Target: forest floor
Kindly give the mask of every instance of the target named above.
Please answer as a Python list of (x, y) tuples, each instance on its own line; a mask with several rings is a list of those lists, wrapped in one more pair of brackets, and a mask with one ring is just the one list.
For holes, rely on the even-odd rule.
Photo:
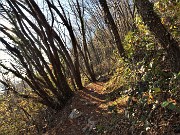
[[(87, 85), (84, 89), (75, 93), (75, 95), (68, 104), (62, 111), (53, 116), (56, 119), (51, 122), (51, 128), (47, 128), (47, 132), (43, 134), (46, 135), (94, 135), (98, 134), (99, 135), (103, 134), (110, 135), (127, 135), (130, 130), (129, 122), (127, 118), (125, 117), (124, 113), (126, 105), (127, 97), (122, 98), (118, 97), (112, 101), (113, 100), (109, 100), (107, 94), (106, 95), (103, 91), (104, 85), (106, 83), (101, 82), (97, 82), (95, 83), (91, 83)], [(71, 113), (75, 108), (78, 115), (79, 112), (79, 117), (75, 118), (69, 118), (69, 117)]]

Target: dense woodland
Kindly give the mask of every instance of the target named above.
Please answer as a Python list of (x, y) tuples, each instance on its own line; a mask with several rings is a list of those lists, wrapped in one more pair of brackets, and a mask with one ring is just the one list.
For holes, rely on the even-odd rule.
[[(128, 133), (122, 129), (121, 133), (115, 131), (116, 124), (111, 124), (110, 128), (97, 123), (95, 129), (92, 134), (105, 134), (109, 135), (114, 134), (135, 134), (172, 135), (180, 133), (180, 0), (0, 0), (0, 54), (8, 57), (5, 59), (0, 58), (0, 82), (1, 86), (0, 101), (0, 135), (19, 135), (24, 134), (30, 135), (43, 134), (55, 126), (50, 126), (54, 116), (75, 101), (73, 97), (76, 97), (80, 92), (84, 92), (89, 84), (103, 83), (103, 88), (101, 92), (107, 102), (114, 101), (107, 107), (107, 111), (112, 115), (116, 122), (120, 121), (118, 117), (120, 111), (117, 107), (122, 101), (127, 100), (121, 111), (121, 120), (127, 119), (128, 123), (123, 125), (128, 129)], [(90, 90), (96, 92), (95, 88)], [(43, 127), (46, 122), (46, 129)]]

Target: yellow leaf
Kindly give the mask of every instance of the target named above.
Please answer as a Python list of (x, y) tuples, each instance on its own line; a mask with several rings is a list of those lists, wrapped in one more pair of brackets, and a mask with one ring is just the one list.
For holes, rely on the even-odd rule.
[(152, 91), (153, 89), (154, 93), (158, 93), (162, 91), (161, 90), (160, 88), (153, 88)]

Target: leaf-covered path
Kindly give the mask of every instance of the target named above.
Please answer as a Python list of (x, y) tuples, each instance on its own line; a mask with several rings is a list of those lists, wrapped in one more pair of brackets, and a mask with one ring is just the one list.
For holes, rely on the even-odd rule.
[[(53, 126), (44, 134), (47, 135), (78, 135), (93, 134), (91, 135), (102, 134), (119, 135), (128, 134), (129, 129), (128, 128), (128, 121), (124, 116), (124, 108), (126, 105), (126, 99), (119, 100), (113, 101), (108, 101), (103, 91), (104, 86), (103, 88), (104, 83), (100, 82), (96, 82), (98, 83), (91, 83), (86, 86), (83, 91), (78, 91), (67, 106), (60, 112), (54, 117), (56, 118), (53, 122)], [(69, 118), (69, 114), (71, 113), (73, 109), (75, 109), (81, 113), (82, 111), (82, 115), (77, 118), (71, 119)], [(116, 110), (118, 110), (118, 112), (112, 112)], [(96, 124), (94, 128), (94, 125), (91, 124)], [(118, 109), (114, 108), (117, 107)]]

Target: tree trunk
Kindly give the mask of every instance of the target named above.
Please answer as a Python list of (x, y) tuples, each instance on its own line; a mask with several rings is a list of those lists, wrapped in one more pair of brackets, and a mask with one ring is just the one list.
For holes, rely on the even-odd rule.
[[(3, 29), (0, 29), (0, 31), (6, 35), (14, 44), (16, 44), (17, 48), (8, 43), (6, 40), (0, 37), (0, 42), (2, 42), (10, 53), (14, 60), (18, 60), (20, 65), (24, 70), (25, 78), (21, 73), (21, 69), (16, 68), (16, 64), (9, 68), (5, 65), (0, 64), (4, 69), (12, 73), (17, 77), (20, 78), (28, 84), (36, 94), (40, 97), (43, 104), (47, 106), (57, 110), (62, 109), (69, 99), (73, 96), (73, 92), (69, 86), (64, 75), (62, 71), (62, 64), (60, 60), (60, 55), (56, 46), (54, 43), (56, 38), (54, 38), (52, 32), (53, 32), (44, 15), (39, 8), (35, 1), (31, 0), (32, 1), (27, 1), (26, 6), (29, 6), (29, 11), (27, 8), (16, 3), (16, 1), (6, 1), (12, 11), (12, 15), (8, 14), (9, 20), (13, 27), (14, 25), (14, 30), (12, 31), (12, 35), (8, 33)], [(34, 18), (40, 26), (38, 27), (28, 19), (22, 11), (22, 9), (26, 10), (27, 14), (31, 9), (31, 14), (36, 18)], [(52, 71), (49, 67), (44, 55), (46, 56), (48, 60), (52, 65)], [(43, 55), (37, 46), (37, 43), (43, 49), (45, 53)], [(31, 27), (27, 27), (24, 24), (24, 20), (30, 25)], [(40, 40), (33, 35), (36, 35), (43, 39)], [(36, 34), (31, 32), (31, 28), (37, 33)], [(16, 19), (16, 22), (13, 21), (12, 16)], [(22, 40), (19, 42), (17, 39)], [(45, 30), (42, 30), (44, 26)]]
[(180, 55), (180, 49), (178, 43), (167, 30), (161, 22), (161, 20), (159, 16), (154, 12), (153, 7), (153, 3), (152, 3), (147, 0), (135, 0), (135, 5), (137, 8), (138, 13), (141, 15), (144, 22), (149, 28), (149, 30), (153, 33), (155, 37), (166, 51), (168, 55), (168, 56), (171, 60), (172, 66), (172, 70), (175, 72), (179, 72), (180, 70), (180, 59), (179, 61)]
[(86, 34), (85, 23), (83, 15), (84, 17), (84, 9), (80, 7), (78, 0), (76, 0), (77, 5), (77, 9), (79, 20), (80, 18), (81, 31), (83, 42), (83, 48), (84, 54), (81, 55), (85, 55), (83, 57), (85, 64), (87, 70), (90, 76), (91, 80), (91, 81), (95, 82), (96, 80), (95, 75), (93, 71), (94, 71), (92, 65), (91, 67), (89, 62), (90, 60), (90, 56), (87, 43), (86, 38)]
[[(73, 32), (73, 29), (69, 21), (71, 20), (67, 20), (66, 16), (60, 12), (56, 6), (52, 4), (49, 0), (45, 1), (48, 3), (49, 9), (54, 9), (57, 14), (61, 19), (63, 22), (69, 33), (69, 37), (70, 36), (73, 48), (72, 48), (74, 55), (74, 68), (72, 72), (73, 74), (73, 76), (75, 80), (76, 84), (78, 88), (79, 89), (83, 89), (83, 85), (82, 84), (80, 71), (79, 67), (80, 69), (79, 60), (79, 54), (77, 48), (78, 44), (77, 46), (77, 42)], [(64, 10), (62, 6), (60, 5), (59, 5), (62, 11), (64, 12)]]
[(118, 51), (121, 57), (125, 57), (125, 51), (121, 41), (120, 36), (118, 32), (118, 29), (111, 14), (107, 5), (107, 4), (106, 0), (99, 0), (99, 2), (104, 12), (105, 16), (106, 23), (109, 24), (115, 39), (115, 42), (117, 46)]

